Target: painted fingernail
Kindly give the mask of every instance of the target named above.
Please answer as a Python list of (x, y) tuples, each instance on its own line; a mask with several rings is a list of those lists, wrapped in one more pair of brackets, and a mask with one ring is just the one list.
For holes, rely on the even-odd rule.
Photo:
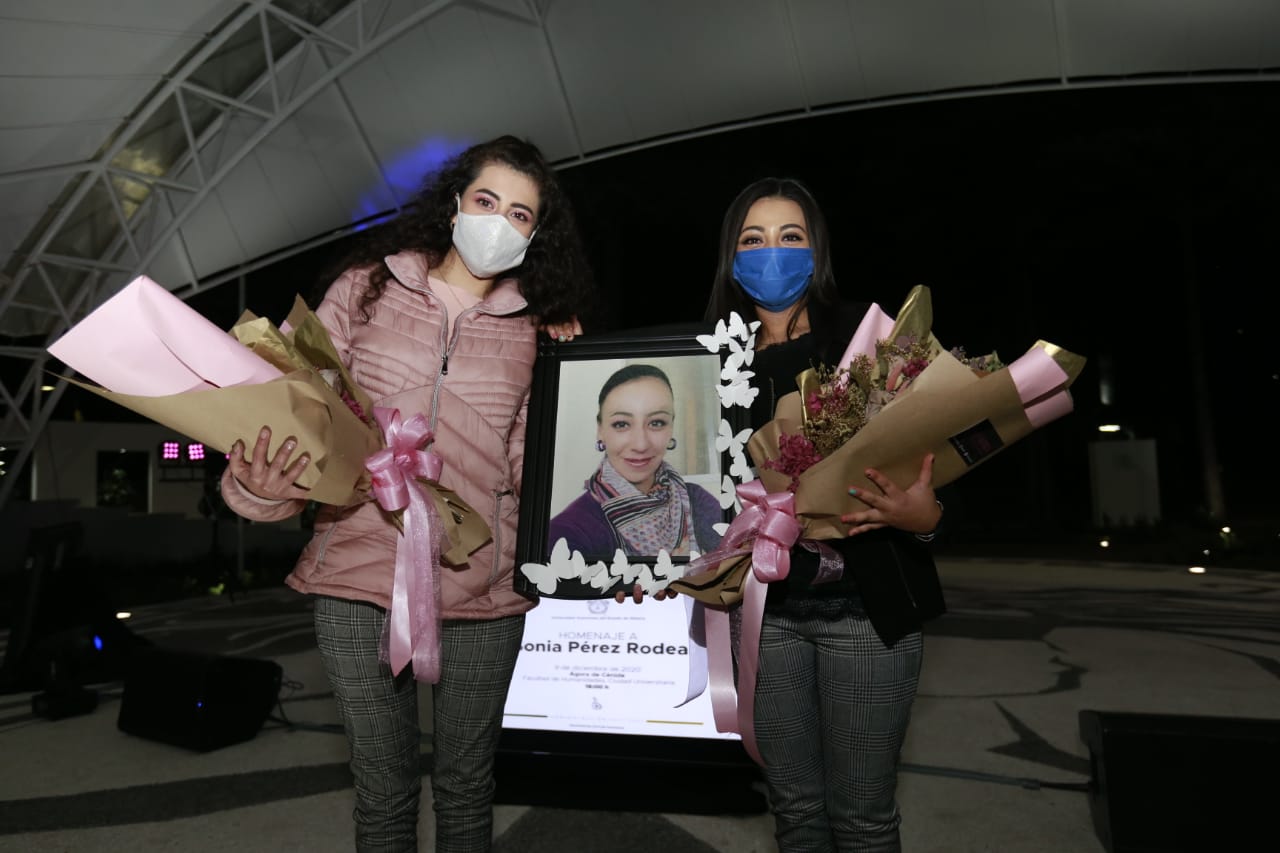
[(288, 452), (292, 452), (296, 445), (295, 441), (289, 440), (284, 443), (284, 449)]
[(270, 433), (268, 428), (264, 427), (260, 432), (260, 438), (265, 439), (269, 437)]
[(306, 466), (310, 461), (310, 457), (305, 455), (299, 458), (299, 466)]
[(565, 342), (566, 340), (566, 336), (564, 335), (559, 335), (558, 337), (558, 341), (561, 342)]
[(849, 488), (847, 493), (851, 496), (857, 496), (859, 493), (856, 488)]

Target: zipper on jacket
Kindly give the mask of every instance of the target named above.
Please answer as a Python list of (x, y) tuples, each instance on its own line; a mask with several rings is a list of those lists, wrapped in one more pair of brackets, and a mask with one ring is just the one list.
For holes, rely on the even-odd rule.
[(430, 419), (430, 428), (434, 433), (437, 423), (438, 399), (442, 377), (447, 375), (447, 365), (450, 342), (448, 338), (449, 322), (449, 311), (442, 298), (432, 291), (431, 296), (437, 303), (442, 315), (439, 337), (439, 345), (442, 355), (441, 367), (433, 386)]
[(337, 522), (335, 521), (330, 524), (328, 529), (321, 540), (317, 553), (315, 564), (317, 570), (322, 566), (329, 539), (337, 528)]
[(493, 536), (493, 566), (489, 580), (490, 587), (495, 583), (502, 568), (501, 562), (502, 558), (502, 547), (500, 522), (502, 513), (503, 498), (513, 494), (512, 488), (494, 492), (494, 515), (492, 519), (491, 528)]
[(448, 364), (449, 358), (459, 339), (462, 321), (466, 315), (479, 309), (481, 304), (474, 305), (460, 312), (454, 325), (452, 335), (448, 335), (448, 311), (441, 301), (441, 309), (444, 316), (444, 322), (441, 328), (441, 338), (442, 358), (440, 371), (433, 389), (431, 406), (430, 425), (433, 432), (436, 428), (438, 415), (438, 404), (442, 378), (448, 375)]

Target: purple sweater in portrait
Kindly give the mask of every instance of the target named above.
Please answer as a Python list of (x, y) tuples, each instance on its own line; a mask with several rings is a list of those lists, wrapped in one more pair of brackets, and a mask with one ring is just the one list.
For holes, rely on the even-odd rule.
[[(565, 539), (571, 551), (580, 551), (585, 557), (606, 560), (611, 559), (618, 548), (623, 547), (619, 537), (606, 518), (600, 505), (589, 493), (585, 492), (549, 521), (548, 550), (561, 538)], [(696, 484), (685, 483), (689, 494), (694, 535), (701, 553), (706, 553), (719, 545), (720, 535), (714, 531), (713, 525), (723, 521), (723, 512), (716, 497)], [(628, 556), (655, 556), (634, 554), (628, 552)]]

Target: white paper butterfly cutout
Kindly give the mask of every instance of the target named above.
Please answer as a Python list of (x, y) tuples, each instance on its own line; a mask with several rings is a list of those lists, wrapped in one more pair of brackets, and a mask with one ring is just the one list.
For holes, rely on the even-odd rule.
[(651, 596), (661, 589), (665, 589), (668, 583), (664, 582), (660, 582), (656, 577), (651, 567), (646, 564), (641, 564), (640, 570), (634, 583), (642, 588), (645, 593)]
[(738, 499), (736, 491), (736, 485), (727, 473), (722, 479), (720, 494), (717, 496), (722, 509), (728, 509), (731, 505), (737, 513), (741, 510), (741, 505)]
[(629, 565), (626, 555), (622, 549), (616, 549), (614, 557), (614, 562), (609, 568), (609, 574), (616, 579), (621, 579), (624, 584), (632, 585), (636, 580), (644, 564)]
[(709, 335), (705, 334), (698, 334), (695, 339), (711, 353), (718, 353), (720, 349), (728, 344), (729, 339), (727, 329), (723, 320), (718, 321), (714, 334)]
[(721, 419), (719, 430), (715, 443), (716, 450), (721, 453), (727, 452), (734, 457), (741, 454), (752, 432), (750, 428), (744, 429), (735, 434), (732, 431), (732, 427), (727, 419)]
[(519, 568), (525, 577), (534, 584), (539, 593), (546, 595), (551, 595), (555, 593), (560, 579), (554, 567), (550, 564), (525, 563)]
[(616, 580), (605, 565), (604, 563), (597, 563), (599, 570), (590, 576), (586, 581), (588, 585), (601, 592), (603, 592), (615, 584)]
[(565, 539), (561, 538), (555, 544), (547, 564), (526, 563), (521, 566), (521, 572), (534, 583), (540, 593), (548, 595), (554, 594), (560, 580), (574, 578), (580, 579), (588, 575), (588, 567), (581, 553), (576, 551), (571, 552)]
[[(661, 550), (652, 568), (652, 575), (656, 581), (663, 581), (683, 576), (683, 567), (677, 568), (673, 563), (665, 550)], [(696, 552), (691, 550), (690, 555), (691, 560), (699, 556)], [(661, 583), (659, 588), (665, 587), (666, 583)]]
[(748, 323), (744, 323), (743, 319), (735, 312), (731, 312), (729, 321), (728, 330), (729, 335), (744, 341), (760, 327), (761, 323), (759, 320)]
[(752, 386), (748, 380), (755, 375), (750, 370), (738, 373), (732, 383), (717, 385), (717, 391), (723, 408), (729, 408), (736, 405), (749, 408), (760, 390)]
[(745, 454), (738, 453), (733, 455), (729, 471), (729, 475), (736, 479), (740, 483), (744, 483), (749, 482), (755, 479), (755, 473), (749, 463)]
[(731, 338), (727, 343), (729, 353), (726, 357), (721, 373), (721, 381), (732, 381), (740, 372), (743, 368), (751, 365), (754, 359), (754, 346), (746, 347)]
[(760, 325), (760, 321), (753, 321), (749, 324), (745, 323), (740, 315), (736, 312), (731, 312), (728, 324), (723, 318), (717, 321), (714, 333), (710, 335), (697, 335), (696, 340), (712, 353), (717, 353), (734, 339), (748, 343), (752, 337), (755, 331)]

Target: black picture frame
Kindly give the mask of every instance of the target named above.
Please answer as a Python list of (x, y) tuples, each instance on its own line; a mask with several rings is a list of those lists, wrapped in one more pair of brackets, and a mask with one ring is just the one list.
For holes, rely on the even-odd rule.
[[(632, 587), (628, 577), (619, 576), (607, 585), (600, 576), (593, 583), (561, 576), (553, 593), (538, 587), (526, 570), (547, 565), (556, 544), (547, 540), (553, 517), (564, 508), (568, 495), (581, 495), (585, 477), (594, 472), (602, 454), (592, 446), (601, 380), (617, 366), (637, 363), (656, 364), (671, 376), (676, 396), (676, 421), (683, 437), (694, 436), (697, 449), (685, 448), (684, 459), (689, 460), (691, 449), (704, 464), (681, 471), (692, 494), (706, 508), (709, 495), (719, 508), (718, 524), (732, 521), (733, 499), (724, 499), (723, 488), (732, 461), (728, 451), (716, 449), (717, 438), (726, 428), (735, 435), (749, 428), (749, 412), (744, 406), (722, 407), (716, 389), (726, 353), (711, 350), (697, 338), (708, 329), (704, 324), (675, 324), (601, 335), (587, 336), (568, 342), (541, 341), (534, 372), (528, 416), (517, 545), (515, 591), (530, 598), (588, 599), (613, 597), (617, 591)], [(644, 566), (656, 571), (664, 556), (672, 567), (688, 562), (688, 556), (628, 554), (625, 561), (633, 567)], [(587, 565), (615, 567), (616, 551), (572, 547)], [(566, 447), (564, 433), (571, 428), (575, 444)], [(572, 413), (574, 420), (571, 426), (562, 421)]]
[[(558, 619), (566, 619), (563, 630), (618, 631), (623, 624), (643, 638), (664, 636), (639, 618), (647, 606), (683, 615), (689, 600), (638, 605), (608, 601), (618, 590), (631, 590), (626, 577), (595, 585), (570, 577), (557, 577), (554, 592), (542, 589), (523, 571), (531, 565), (547, 568), (548, 528), (559, 503), (553, 497), (557, 475), (574, 470), (579, 492), (583, 490), (581, 458), (572, 466), (556, 448), (565, 431), (563, 404), (575, 379), (573, 366), (591, 362), (643, 362), (692, 359), (711, 365), (705, 387), (696, 390), (707, 418), (699, 433), (714, 451), (716, 470), (701, 475), (718, 500), (720, 522), (728, 524), (738, 508), (731, 489), (744, 478), (746, 437), (750, 434), (749, 403), (725, 404), (724, 386), (743, 383), (743, 353), (751, 349), (743, 329), (734, 365), (731, 343), (723, 330), (691, 323), (585, 336), (569, 343), (540, 342), (528, 411), (514, 588), (528, 598), (549, 598), (528, 615), (523, 648), (508, 701), (499, 751), (500, 776), (542, 780), (537, 786), (499, 787), (499, 801), (537, 802), (559, 777), (579, 778), (594, 767), (611, 770), (623, 765), (633, 778), (656, 780), (644, 789), (684, 793), (693, 779), (701, 791), (723, 792), (706, 806), (721, 811), (763, 809), (750, 787), (759, 774), (736, 736), (715, 732), (707, 693), (677, 710), (667, 709), (656, 719), (611, 722), (597, 727), (588, 718), (597, 711), (582, 705), (595, 695), (613, 712), (623, 702), (621, 716), (638, 713), (617, 690), (626, 686), (575, 669), (596, 670), (605, 661), (567, 649), (558, 651), (540, 649), (536, 644), (563, 639)], [(602, 454), (593, 448), (600, 383), (575, 388), (575, 442), (594, 468)], [(666, 654), (650, 658), (653, 678), (668, 674), (676, 684), (644, 687), (646, 699), (672, 693), (686, 674), (685, 656)], [(659, 561), (651, 555), (624, 557), (628, 565), (654, 569)], [(525, 686), (520, 677), (528, 654), (532, 674), (541, 687)], [(689, 557), (667, 556), (668, 565), (678, 574)], [(647, 656), (626, 654), (616, 662), (634, 665)], [(613, 555), (592, 554), (593, 561), (613, 565)], [(676, 423), (690, 416), (677, 399)], [(678, 794), (679, 808), (690, 809), (689, 796)], [(582, 606), (581, 623), (565, 611)], [(654, 801), (652, 807), (666, 810), (671, 803)], [(667, 633), (669, 643), (680, 644), (682, 638)], [(522, 694), (542, 690), (541, 698)], [(539, 624), (536, 617), (551, 609)]]

